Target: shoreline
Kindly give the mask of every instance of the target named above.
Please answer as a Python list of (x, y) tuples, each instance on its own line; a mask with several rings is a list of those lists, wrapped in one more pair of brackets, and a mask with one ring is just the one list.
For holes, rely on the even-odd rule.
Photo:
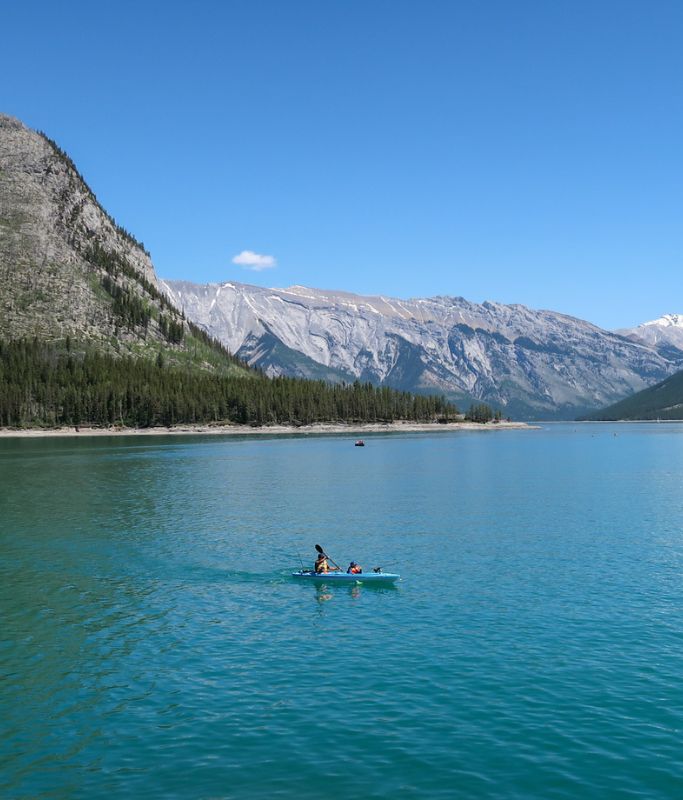
[(248, 425), (190, 424), (170, 427), (136, 428), (109, 428), (69, 427), (38, 429), (0, 429), (0, 439), (9, 438), (24, 438), (91, 437), (207, 435), (238, 436), (347, 434), (352, 435), (378, 433), (389, 433), (450, 432), (466, 430), (488, 431), (516, 429), (531, 430), (539, 427), (523, 422), (477, 423), (471, 422), (431, 423), (395, 422), (393, 423), (340, 424), (332, 423), (319, 423), (300, 427), (280, 425), (253, 427)]

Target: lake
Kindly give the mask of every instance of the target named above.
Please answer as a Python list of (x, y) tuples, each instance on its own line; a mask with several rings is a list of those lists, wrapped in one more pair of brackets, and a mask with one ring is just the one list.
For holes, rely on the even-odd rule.
[[(683, 791), (683, 424), (550, 424), (536, 430), (371, 435), (356, 449), (353, 436), (239, 438), (210, 436), (0, 440), (0, 795), (4, 798), (489, 798), (672, 798)], [(288, 573), (313, 562), (318, 542), (345, 568), (351, 559), (401, 573), (403, 580), (393, 588), (301, 586)]]

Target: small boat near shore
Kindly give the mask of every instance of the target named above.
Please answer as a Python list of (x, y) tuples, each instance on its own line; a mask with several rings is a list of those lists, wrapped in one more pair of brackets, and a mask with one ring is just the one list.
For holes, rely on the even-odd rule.
[(338, 584), (353, 584), (357, 583), (378, 584), (393, 584), (400, 579), (400, 575), (395, 573), (374, 572), (353, 574), (341, 572), (317, 573), (313, 571), (308, 571), (304, 570), (291, 573), (292, 578), (299, 580), (308, 581), (317, 583)]
[(358, 440), (356, 440), (355, 445), (357, 447), (364, 447), (365, 445), (365, 444), (364, 440), (360, 439)]

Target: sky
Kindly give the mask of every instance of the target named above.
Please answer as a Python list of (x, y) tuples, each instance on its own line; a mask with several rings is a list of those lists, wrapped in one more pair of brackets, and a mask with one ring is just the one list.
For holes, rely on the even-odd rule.
[(295, 284), (401, 298), (452, 295), (561, 311), (613, 330), (683, 310), (683, 3), (677, 1), (526, 0), (226, 0), (222, 2), (51, 2), (3, 3), (0, 57), (0, 110), (47, 134), (69, 153), (105, 208), (149, 248), (159, 276), (203, 282), (237, 281), (281, 288)]

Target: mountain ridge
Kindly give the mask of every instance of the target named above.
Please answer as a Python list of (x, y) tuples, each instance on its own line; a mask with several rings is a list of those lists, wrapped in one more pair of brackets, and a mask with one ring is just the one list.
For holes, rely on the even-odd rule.
[(270, 376), (295, 376), (346, 384), (357, 381), (428, 395), (444, 395), (461, 404), (483, 401), (503, 409), (507, 415), (534, 418), (573, 417), (589, 409), (604, 406), (667, 377), (683, 364), (683, 351), (671, 344), (652, 346), (638, 338), (605, 331), (586, 321), (556, 312), (488, 301), (481, 304), (446, 295), (408, 300), (299, 286), (271, 289), (232, 282), (208, 285), (158, 280), (148, 251), (103, 209), (69, 157), (53, 141), (5, 114), (0, 119), (0, 339), (36, 338), (66, 343), (73, 338), (112, 355), (148, 358), (203, 369), (242, 370), (241, 357)]
[(272, 354), (274, 338), (287, 350), (298, 352), (309, 361), (332, 371), (341, 382), (347, 376), (410, 391), (443, 393), (457, 402), (484, 401), (500, 407), (510, 415), (538, 418), (563, 416), (567, 419), (635, 392), (673, 373), (683, 362), (683, 352), (676, 349), (664, 355), (647, 345), (566, 314), (488, 301), (478, 305), (460, 297), (442, 295), (432, 298), (403, 299), (297, 286), (281, 289), (258, 287), (233, 281), (202, 285), (160, 278), (160, 287), (186, 315), (254, 366), (263, 366), (269, 374), (296, 374), (297, 366)]
[(630, 338), (635, 338), (657, 348), (673, 346), (683, 350), (683, 314), (668, 313), (654, 320), (648, 321), (631, 328), (619, 329), (617, 332)]
[(0, 113), (0, 311), (0, 337), (10, 340), (32, 337), (50, 341), (80, 341), (109, 354), (156, 359), (161, 352), (173, 362), (229, 371), (244, 368), (219, 345), (211, 343), (205, 332), (193, 327), (159, 290), (157, 278), (148, 250), (103, 208), (69, 156), (48, 135), (31, 129), (14, 117)]
[(15, 119), (0, 115), (0, 426), (17, 428), (93, 425), (98, 427), (171, 426), (179, 423), (304, 424), (327, 422), (449, 421), (458, 411), (441, 397), (418, 397), (358, 383), (338, 388), (322, 381), (271, 380), (251, 369), (190, 320), (160, 292), (149, 252), (103, 209), (69, 157), (47, 136), (32, 130)]

